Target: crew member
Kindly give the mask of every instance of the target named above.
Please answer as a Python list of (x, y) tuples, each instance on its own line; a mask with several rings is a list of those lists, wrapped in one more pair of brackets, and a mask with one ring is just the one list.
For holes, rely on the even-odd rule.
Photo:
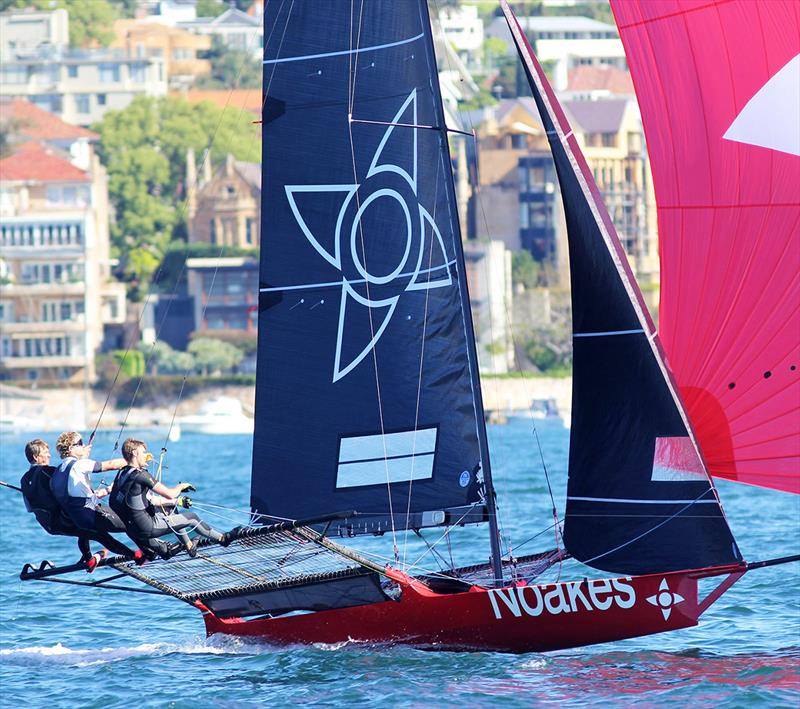
[(61, 464), (52, 476), (51, 490), (62, 508), (77, 527), (88, 536), (103, 535), (105, 546), (114, 553), (134, 559), (138, 562), (144, 562), (144, 556), (141, 550), (134, 551), (121, 542), (110, 536), (110, 532), (125, 532), (125, 525), (109, 507), (98, 501), (109, 494), (110, 488), (93, 489), (90, 477), (92, 473), (114, 470), (124, 466), (125, 462), (122, 458), (100, 461), (95, 461), (90, 458), (91, 444), (85, 444), (80, 434), (74, 431), (61, 433), (56, 442), (56, 448), (62, 460)]
[[(92, 555), (88, 535), (77, 527), (61, 508), (51, 490), (51, 478), (57, 469), (50, 464), (51, 454), (48, 444), (44, 440), (36, 438), (28, 442), (25, 447), (25, 455), (30, 465), (29, 470), (22, 476), (20, 484), (26, 509), (34, 515), (38, 523), (51, 535), (77, 537), (82, 562), (87, 564), (87, 570), (91, 572), (101, 557), (97, 555)], [(107, 540), (103, 538), (95, 538), (101, 543), (105, 544)]]
[(197, 544), (190, 539), (187, 532), (195, 531), (201, 536), (212, 539), (227, 547), (230, 537), (212, 528), (192, 512), (178, 512), (176, 507), (188, 507), (192, 504), (189, 498), (180, 496), (183, 491), (195, 489), (188, 482), (169, 487), (157, 481), (146, 469), (152, 459), (144, 442), (129, 437), (123, 444), (122, 453), (127, 465), (118, 472), (113, 485), (109, 504), (124, 522), (129, 537), (141, 547), (154, 551), (166, 559), (174, 553), (174, 549), (159, 538), (175, 532), (188, 554), (195, 557)]

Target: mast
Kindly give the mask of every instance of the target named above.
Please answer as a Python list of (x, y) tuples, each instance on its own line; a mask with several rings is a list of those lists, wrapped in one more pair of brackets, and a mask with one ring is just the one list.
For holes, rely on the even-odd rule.
[[(457, 231), (454, 241), (457, 255), (457, 267), (461, 270), (463, 277), (460, 281), (459, 291), (461, 300), (467, 344), (467, 353), (476, 411), (476, 423), (481, 453), (481, 461), (490, 535), (491, 562), (495, 586), (503, 586), (502, 555), (497, 515), (496, 499), (492, 476), (489, 449), (487, 437), (473, 321), (472, 316), (460, 224), (457, 218), (454, 227)], [(448, 134), (439, 84), (436, 58), (433, 46), (432, 27), (427, 0), (420, 0), (423, 26), (431, 27), (430, 42), (426, 42), (426, 49), (430, 66), (430, 77), (438, 114), (438, 120), (444, 154), (449, 156)], [(450, 193), (451, 203), (455, 204), (456, 193), (452, 167), (448, 165), (446, 184)]]

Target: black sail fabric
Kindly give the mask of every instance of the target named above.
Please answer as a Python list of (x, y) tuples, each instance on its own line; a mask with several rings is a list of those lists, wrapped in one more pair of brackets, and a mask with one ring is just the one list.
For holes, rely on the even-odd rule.
[(263, 173), (258, 362), (251, 501), (254, 512), (298, 519), (344, 510), (357, 510), (359, 517), (344, 522), (343, 534), (483, 520), (480, 437), (484, 418), (475, 394), (474, 352), (449, 155), (427, 10), (424, 2), (272, 2), (265, 7)]
[(566, 548), (578, 559), (593, 567), (621, 573), (650, 573), (738, 563), (741, 558), (693, 438), (690, 426), (662, 355), (655, 330), (591, 174), (557, 100), (509, 8), (504, 8), (549, 139), (560, 183), (568, 230), (573, 314), (573, 384), (569, 474), (564, 536)]

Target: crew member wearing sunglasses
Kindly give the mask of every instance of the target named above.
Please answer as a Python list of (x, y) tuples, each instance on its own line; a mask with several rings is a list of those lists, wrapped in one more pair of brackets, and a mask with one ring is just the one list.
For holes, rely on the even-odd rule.
[(109, 507), (99, 502), (111, 492), (109, 487), (94, 489), (91, 483), (91, 474), (118, 469), (126, 465), (125, 459), (121, 458), (99, 461), (91, 460), (91, 444), (85, 444), (80, 434), (74, 431), (61, 433), (56, 442), (56, 448), (62, 460), (61, 464), (52, 476), (51, 489), (62, 508), (79, 528), (93, 533), (93, 538), (103, 543), (107, 549), (116, 554), (139, 560), (144, 558), (141, 550), (133, 550), (112, 537), (109, 533), (125, 533), (125, 525)]

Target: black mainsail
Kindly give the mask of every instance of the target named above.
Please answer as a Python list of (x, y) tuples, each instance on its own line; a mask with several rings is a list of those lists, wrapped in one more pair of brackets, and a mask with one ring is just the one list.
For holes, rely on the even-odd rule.
[(266, 47), (264, 65), (263, 185), (258, 360), (251, 502), (254, 512), (295, 519), (351, 508), (360, 516), (338, 523), (341, 533), (362, 533), (486, 520), (488, 457), (451, 166), (426, 3), (327, 2), (269, 4), (265, 16)]

